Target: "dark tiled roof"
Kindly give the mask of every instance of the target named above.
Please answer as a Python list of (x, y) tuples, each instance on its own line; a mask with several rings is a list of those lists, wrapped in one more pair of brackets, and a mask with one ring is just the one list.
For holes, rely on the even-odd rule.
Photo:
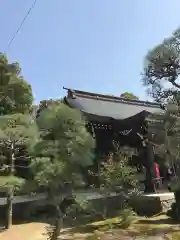
[(145, 101), (136, 100), (132, 100), (119, 97), (112, 96), (86, 92), (77, 90), (65, 89), (68, 90), (68, 95), (66, 98), (67, 101), (70, 106), (79, 109), (84, 112), (86, 113), (104, 117), (108, 117), (116, 119), (126, 119), (141, 113), (147, 113), (147, 115), (150, 113), (157, 113), (162, 112), (162, 111), (159, 104)]

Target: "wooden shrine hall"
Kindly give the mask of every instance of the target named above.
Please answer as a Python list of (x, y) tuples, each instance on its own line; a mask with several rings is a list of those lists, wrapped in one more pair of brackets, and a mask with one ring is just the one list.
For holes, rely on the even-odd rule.
[(146, 169), (146, 178), (148, 183), (147, 190), (153, 192), (151, 184), (153, 175), (151, 170), (154, 159), (153, 146), (147, 141), (152, 139), (156, 142), (161, 142), (160, 136), (156, 134), (157, 126), (160, 129), (162, 125), (161, 118), (157, 119), (163, 112), (159, 104), (146, 101), (134, 100), (108, 95), (99, 94), (64, 88), (67, 92), (67, 96), (65, 98), (65, 103), (71, 107), (80, 110), (86, 118), (87, 122), (87, 128), (96, 140), (96, 148), (99, 153), (106, 154), (112, 151), (113, 145), (113, 141), (118, 141), (122, 145), (127, 145), (138, 149), (143, 159), (143, 164)]

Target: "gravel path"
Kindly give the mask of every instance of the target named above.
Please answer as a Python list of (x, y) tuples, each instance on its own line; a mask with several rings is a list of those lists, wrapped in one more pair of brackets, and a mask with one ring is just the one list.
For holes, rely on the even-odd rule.
[[(114, 230), (109, 230), (105, 232), (97, 230), (92, 233), (86, 233), (82, 232), (74, 233), (67, 231), (67, 233), (65, 230), (64, 234), (61, 234), (59, 240), (84, 240), (88, 239), (88, 235), (89, 236), (95, 235), (98, 238), (93, 238), (91, 239), (106, 240), (168, 240), (168, 239), (162, 232), (157, 235), (151, 236), (139, 236), (133, 237), (134, 235), (132, 232), (131, 235), (125, 231), (121, 232), (123, 231), (118, 229), (112, 229)], [(43, 223), (24, 223), (26, 224), (17, 225), (13, 225), (10, 230), (0, 233), (0, 240), (8, 240), (12, 239), (13, 240), (46, 240), (48, 236), (45, 236), (46, 230), (45, 228), (47, 225)]]
[(0, 234), (0, 240), (44, 240), (48, 239), (44, 236), (45, 230), (45, 224), (39, 223), (28, 223), (30, 224), (26, 224), (16, 225), (12, 226), (10, 230), (5, 231), (1, 233)]

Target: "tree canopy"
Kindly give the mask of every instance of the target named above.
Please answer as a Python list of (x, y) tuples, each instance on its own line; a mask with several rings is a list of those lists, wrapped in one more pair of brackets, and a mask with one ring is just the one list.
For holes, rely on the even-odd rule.
[(31, 117), (31, 116), (23, 114), (12, 114), (10, 115), (5, 115), (0, 117), (0, 140), (5, 141), (6, 141), (7, 138), (10, 141), (14, 141), (16, 144), (16, 142), (19, 144), (24, 144), (31, 139), (34, 143), (34, 141), (36, 138), (38, 133), (37, 129), (36, 124)]
[(0, 169), (1, 173), (0, 180), (0, 187), (4, 187), (6, 189), (7, 199), (7, 212), (6, 227), (9, 228), (12, 223), (12, 201), (14, 193), (14, 190), (20, 188), (25, 182), (25, 180), (21, 178), (15, 176), (17, 168), (15, 166), (20, 159), (27, 160), (27, 152), (23, 149), (35, 142), (38, 133), (35, 121), (33, 121), (33, 114), (34, 110), (32, 106), (33, 102), (33, 98), (32, 89), (30, 85), (24, 79), (21, 74), (21, 69), (19, 63), (15, 62), (10, 64), (6, 55), (0, 52)]
[(136, 100), (140, 99), (132, 93), (128, 92), (125, 92), (121, 94), (120, 97), (128, 99)]
[(13, 63), (9, 63), (7, 58), (6, 55), (5, 55), (1, 53), (0, 56), (0, 114), (22, 113), (29, 112), (33, 102), (32, 88), (31, 87), (24, 79), (21, 75), (21, 69), (18, 63), (17, 62)]
[[(3, 174), (8, 176), (0, 176), (0, 187), (5, 187), (7, 192), (7, 212), (8, 210), (6, 226), (8, 229), (12, 223), (12, 199), (14, 194), (14, 190), (19, 187), (20, 188), (22, 187), (25, 181), (22, 179), (14, 176), (16, 168), (17, 161), (21, 159), (27, 160), (27, 156), (24, 156), (21, 151), (21, 146), (25, 145), (28, 146), (35, 142), (38, 136), (37, 128), (35, 123), (29, 115), (21, 114), (13, 114), (7, 115), (0, 116), (0, 152), (3, 156), (5, 161), (2, 162), (0, 166)], [(17, 156), (21, 152), (20, 158)], [(23, 164), (20, 164), (22, 168)]]
[(180, 73), (180, 27), (175, 31), (174, 31), (170, 37), (165, 39), (158, 45), (148, 52), (145, 58), (144, 64), (143, 81), (144, 85), (147, 87), (148, 91), (151, 95), (156, 101), (161, 102), (170, 98), (178, 96), (179, 98), (180, 85), (178, 80)]
[(162, 117), (164, 121), (164, 132), (166, 135), (164, 139), (165, 140), (164, 144), (163, 153), (167, 159), (170, 158), (175, 160), (179, 158), (179, 130), (180, 125), (179, 121), (180, 111), (180, 85), (179, 81), (180, 69), (180, 27), (173, 32), (171, 36), (163, 40), (163, 41), (148, 52), (145, 58), (144, 65), (143, 80), (143, 84), (146, 86), (149, 93), (154, 99), (154, 100), (163, 104), (164, 105), (165, 113)]
[(91, 165), (93, 156), (92, 151), (95, 145), (92, 136), (87, 131), (83, 117), (80, 111), (70, 108), (62, 103), (57, 104), (55, 103), (46, 107), (41, 113), (37, 119), (37, 123), (41, 134), (42, 139), (37, 143), (34, 149), (34, 158), (31, 165), (32, 172), (34, 173), (34, 177), (39, 186), (47, 187), (49, 194), (49, 196), (56, 209), (56, 215), (55, 228), (50, 239), (57, 239), (61, 227), (61, 223), (65, 213), (60, 209), (60, 205), (68, 196), (73, 198), (72, 193), (76, 187), (80, 186), (84, 183), (81, 171), (83, 167)]
[(40, 103), (37, 109), (36, 114), (36, 118), (38, 118), (42, 110), (43, 110), (50, 106), (55, 105), (59, 105), (59, 104), (64, 102), (64, 99), (55, 100), (49, 99), (51, 100), (44, 100), (40, 101)]
[[(40, 115), (37, 119), (37, 124), (41, 133), (43, 140), (37, 146), (40, 150), (41, 146), (47, 145), (47, 148), (42, 147), (43, 152), (48, 152), (48, 146), (50, 143), (52, 149), (53, 145), (56, 149), (58, 146), (58, 155), (60, 151), (62, 156), (67, 155), (69, 160), (73, 158), (73, 161), (79, 161), (79, 153), (82, 159), (81, 164), (85, 164), (87, 160), (91, 159), (91, 150), (94, 146), (94, 142), (90, 133), (87, 132), (85, 125), (85, 120), (83, 116), (79, 110), (73, 109), (62, 103), (56, 104), (56, 103), (51, 105), (42, 111)], [(54, 154), (57, 152), (53, 150)]]

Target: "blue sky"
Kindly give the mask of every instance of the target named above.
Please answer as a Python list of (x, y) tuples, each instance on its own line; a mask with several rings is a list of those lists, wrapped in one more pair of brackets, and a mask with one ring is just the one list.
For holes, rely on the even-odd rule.
[[(137, 95), (142, 99), (147, 99), (146, 93), (141, 84), (141, 73), (143, 66), (143, 59), (148, 50), (159, 43), (180, 25), (180, 1), (150, 0), (80, 0), (38, 0), (35, 8), (25, 23), (21, 31), (16, 38), (7, 53), (10, 61), (16, 61), (20, 62), (24, 78), (32, 85), (34, 94), (37, 102), (42, 99), (57, 98), (66, 94), (62, 86), (76, 89), (118, 95), (125, 91), (130, 91)], [(6, 0), (1, 2), (0, 13), (0, 25), (1, 29), (0, 46), (0, 51), (4, 52), (9, 41), (19, 25), (31, 4), (33, 0)]]

